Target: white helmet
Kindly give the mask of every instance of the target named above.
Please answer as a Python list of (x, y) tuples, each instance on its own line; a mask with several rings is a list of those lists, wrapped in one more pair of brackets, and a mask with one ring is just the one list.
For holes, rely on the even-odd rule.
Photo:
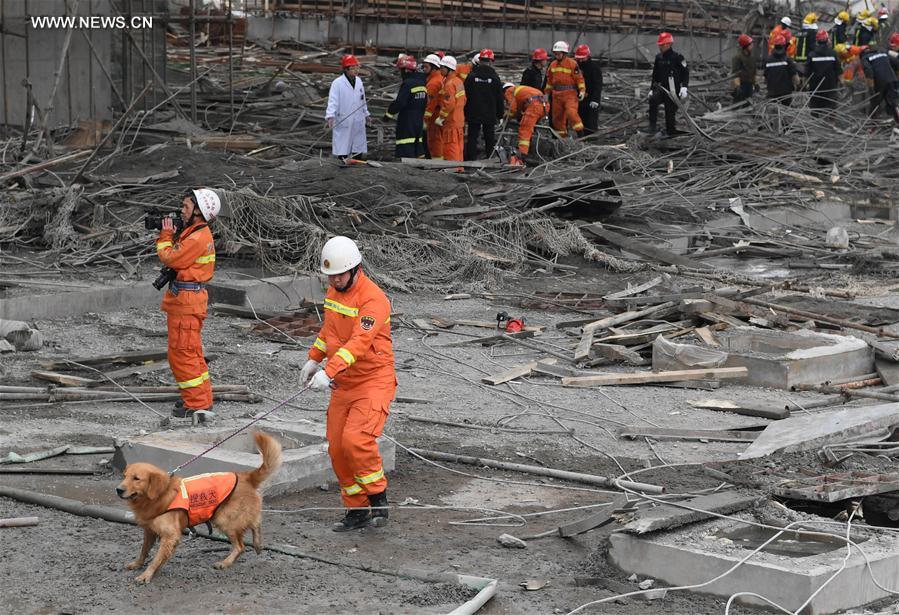
[(440, 66), (441, 61), (440, 57), (435, 54), (429, 54), (424, 58), (423, 62), (430, 64), (436, 67)]
[(510, 82), (507, 82), (503, 84), (503, 88), (504, 90), (506, 89), (515, 87), (514, 83)]
[(478, 65), (480, 61), (480, 52), (477, 52), (472, 58), (472, 64), (474, 65)]
[(321, 272), (327, 275), (337, 275), (348, 271), (361, 263), (362, 259), (361, 254), (355, 242), (350, 238), (343, 236), (335, 236), (327, 241), (323, 247), (321, 257)]
[(788, 16), (784, 16), (780, 21), (784, 26), (789, 27), (787, 28), (792, 27), (792, 22), (790, 17)]
[(199, 208), (201, 213), (206, 221), (210, 221), (217, 217), (221, 209), (221, 201), (219, 195), (213, 190), (206, 188), (193, 190), (195, 201)]
[(569, 46), (567, 42), (563, 41), (558, 41), (553, 44), (552, 50), (554, 52), (558, 52), (569, 53)]
[(447, 55), (443, 57), (440, 61), (440, 66), (448, 68), (450, 70), (455, 71), (457, 67), (456, 59), (452, 56)]

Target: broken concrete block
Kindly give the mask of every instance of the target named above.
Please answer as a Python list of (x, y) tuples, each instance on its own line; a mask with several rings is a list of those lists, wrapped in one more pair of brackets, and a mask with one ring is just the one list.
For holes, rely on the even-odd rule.
[(7, 353), (11, 353), (16, 351), (14, 346), (4, 339), (0, 339), (0, 354)]
[(839, 249), (849, 249), (849, 237), (845, 228), (837, 226), (828, 229), (825, 240), (825, 245), (830, 248)]
[(43, 336), (39, 331), (30, 327), (26, 322), (14, 320), (0, 320), (0, 338), (10, 343), (17, 351), (30, 351), (39, 350), (43, 345)]
[(727, 353), (717, 350), (695, 345), (674, 343), (660, 335), (653, 341), (652, 352), (652, 366), (654, 371), (664, 371), (697, 368), (713, 368), (722, 366), (727, 359)]
[(527, 547), (527, 544), (522, 540), (516, 537), (509, 534), (502, 534), (496, 540), (503, 546), (509, 548), (520, 548), (522, 549)]
[(638, 587), (642, 590), (644, 590), (651, 589), (654, 585), (654, 579), (646, 579), (638, 583)]

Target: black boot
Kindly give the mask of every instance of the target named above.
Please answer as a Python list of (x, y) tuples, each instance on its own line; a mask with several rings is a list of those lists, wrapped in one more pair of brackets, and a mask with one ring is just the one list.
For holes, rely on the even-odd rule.
[(380, 493), (368, 496), (371, 508), (371, 524), (375, 527), (384, 527), (387, 523), (389, 514), (387, 493), (386, 490)]
[(336, 532), (344, 532), (363, 528), (369, 525), (371, 518), (368, 508), (353, 508), (348, 511), (343, 519), (331, 529)]

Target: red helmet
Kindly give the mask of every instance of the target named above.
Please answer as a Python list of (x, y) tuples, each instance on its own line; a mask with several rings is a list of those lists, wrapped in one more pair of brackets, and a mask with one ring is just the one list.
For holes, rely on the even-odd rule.
[(775, 46), (785, 46), (786, 44), (786, 40), (784, 36), (780, 34), (777, 34), (773, 39), (772, 44)]
[(591, 53), (589, 46), (585, 44), (581, 44), (576, 47), (574, 56), (576, 60), (583, 60), (588, 59)]
[(417, 67), (417, 63), (415, 57), (410, 55), (405, 55), (397, 60), (396, 64), (396, 68), (403, 70), (410, 70), (414, 71)]
[(479, 60), (487, 60), (491, 61), (495, 60), (495, 56), (493, 50), (488, 48), (484, 48), (479, 54)]
[(829, 41), (829, 35), (827, 31), (820, 29), (816, 34), (815, 38), (817, 42), (825, 42)]
[(533, 53), (531, 57), (532, 61), (544, 61), (549, 59), (549, 56), (547, 52), (544, 48), (536, 48)]
[(359, 66), (359, 62), (354, 55), (349, 54), (342, 57), (341, 64), (341, 68), (345, 69), (354, 66)]
[(674, 41), (673, 37), (670, 33), (666, 32), (662, 32), (659, 36), (656, 44), (660, 46), (666, 44), (671, 45)]
[(742, 34), (737, 38), (738, 45), (742, 48), (746, 48), (750, 46), (753, 42), (752, 37), (746, 34)]
[(888, 43), (891, 47), (895, 46), (899, 46), (899, 32), (898, 32), (891, 34)]
[(438, 58), (442, 59), (446, 55), (445, 52), (441, 51), (435, 51), (435, 53), (434, 54), (438, 56)]

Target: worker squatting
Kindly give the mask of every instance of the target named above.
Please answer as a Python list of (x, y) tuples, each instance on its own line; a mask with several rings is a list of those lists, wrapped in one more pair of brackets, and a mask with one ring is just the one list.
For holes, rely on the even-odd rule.
[[(497, 140), (495, 127), (517, 120), (517, 151), (510, 157), (513, 164), (527, 159), (536, 125), (547, 118), (558, 136), (591, 134), (597, 130), (603, 83), (602, 69), (585, 43), (578, 46), (571, 58), (567, 41), (557, 41), (552, 48), (552, 57), (542, 48), (535, 49), (519, 83), (502, 83), (493, 65), (496, 56), (491, 49), (483, 49), (466, 64), (440, 52), (427, 55), (420, 65), (413, 56), (401, 54), (396, 63), (402, 83), (385, 117), (396, 122), (396, 156), (462, 161), (492, 156)], [(752, 36), (742, 33), (737, 39), (737, 51), (732, 61), (733, 99), (736, 104), (747, 104), (759, 88), (759, 73), (764, 77), (768, 98), (790, 106), (794, 93), (805, 89), (809, 94), (809, 107), (816, 113), (835, 107), (841, 88), (859, 89), (863, 82), (869, 101), (868, 112), (873, 115), (881, 107), (899, 123), (899, 109), (897, 105), (899, 33), (889, 33), (889, 13), (882, 7), (875, 16), (863, 11), (856, 16), (854, 27), (848, 11), (838, 13), (829, 32), (820, 25), (816, 13), (806, 15), (799, 31), (793, 34), (791, 18), (784, 16), (769, 34), (761, 55), (755, 52)], [(332, 154), (344, 159), (368, 153), (364, 126), (371, 121), (356, 56), (348, 55), (342, 58), (343, 74), (332, 82), (326, 114), (328, 125), (333, 131)], [(659, 108), (664, 108), (666, 134), (676, 134), (676, 113), (688, 96), (689, 72), (685, 57), (673, 49), (674, 36), (664, 31), (658, 37), (648, 96), (649, 132), (656, 133)]]

